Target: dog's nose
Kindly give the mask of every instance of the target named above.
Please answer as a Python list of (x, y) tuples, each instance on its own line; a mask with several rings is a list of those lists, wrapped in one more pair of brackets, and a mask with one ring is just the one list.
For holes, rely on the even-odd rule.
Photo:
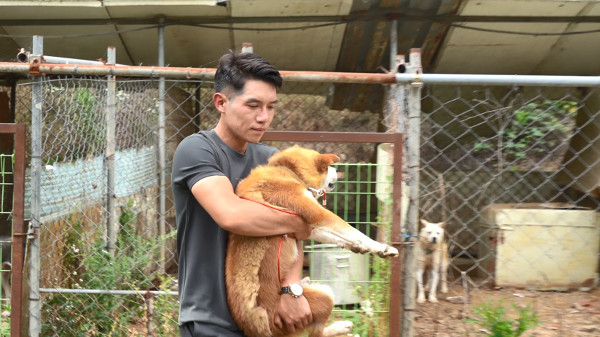
[(437, 238), (435, 237), (433, 237), (431, 241), (433, 242), (431, 243), (435, 243), (433, 244), (437, 243)]

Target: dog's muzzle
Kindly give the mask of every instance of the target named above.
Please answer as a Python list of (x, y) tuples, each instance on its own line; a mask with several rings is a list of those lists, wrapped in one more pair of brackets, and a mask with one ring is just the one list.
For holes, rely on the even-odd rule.
[(326, 189), (327, 191), (331, 191), (334, 189), (338, 178), (337, 171), (335, 168), (329, 166), (328, 171), (326, 183)]

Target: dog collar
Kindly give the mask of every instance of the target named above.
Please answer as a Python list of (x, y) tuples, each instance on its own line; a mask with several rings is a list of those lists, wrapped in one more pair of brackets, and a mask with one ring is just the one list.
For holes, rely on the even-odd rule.
[(310, 187), (308, 187), (308, 190), (315, 194), (316, 199), (317, 198), (322, 197), (322, 205), (325, 206), (326, 206), (326, 193), (325, 189), (317, 189)]
[(425, 249), (426, 256), (427, 255), (429, 255), (433, 253), (433, 250), (429, 248)]

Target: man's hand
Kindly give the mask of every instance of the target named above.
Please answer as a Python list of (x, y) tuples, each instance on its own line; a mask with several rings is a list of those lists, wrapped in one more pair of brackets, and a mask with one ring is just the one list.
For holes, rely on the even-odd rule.
[(282, 294), (275, 313), (274, 323), (278, 328), (283, 328), (283, 324), (285, 324), (290, 333), (294, 333), (292, 332), (300, 331), (310, 324), (313, 320), (312, 314), (308, 302), (304, 296), (301, 296), (297, 298), (289, 294)]

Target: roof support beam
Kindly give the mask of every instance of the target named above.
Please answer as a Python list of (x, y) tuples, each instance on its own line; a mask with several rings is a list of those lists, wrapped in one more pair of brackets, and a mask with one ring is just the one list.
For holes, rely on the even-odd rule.
[[(500, 22), (509, 23), (525, 22), (532, 23), (600, 23), (600, 16), (476, 16), (436, 15), (409, 15), (398, 12), (382, 11), (377, 11), (373, 13), (355, 13), (348, 15), (326, 16), (297, 16), (275, 17), (232, 17), (226, 16), (185, 18), (187, 17), (164, 17), (164, 25), (170, 25), (243, 24), (266, 23), (341, 23), (368, 21), (414, 21), (444, 23), (496, 23)], [(83, 18), (75, 19), (0, 19), (0, 26), (43, 26), (50, 25), (57, 26), (80, 25), (139, 25), (160, 24), (161, 17), (151, 17), (149, 18), (124, 18), (90, 19)]]

